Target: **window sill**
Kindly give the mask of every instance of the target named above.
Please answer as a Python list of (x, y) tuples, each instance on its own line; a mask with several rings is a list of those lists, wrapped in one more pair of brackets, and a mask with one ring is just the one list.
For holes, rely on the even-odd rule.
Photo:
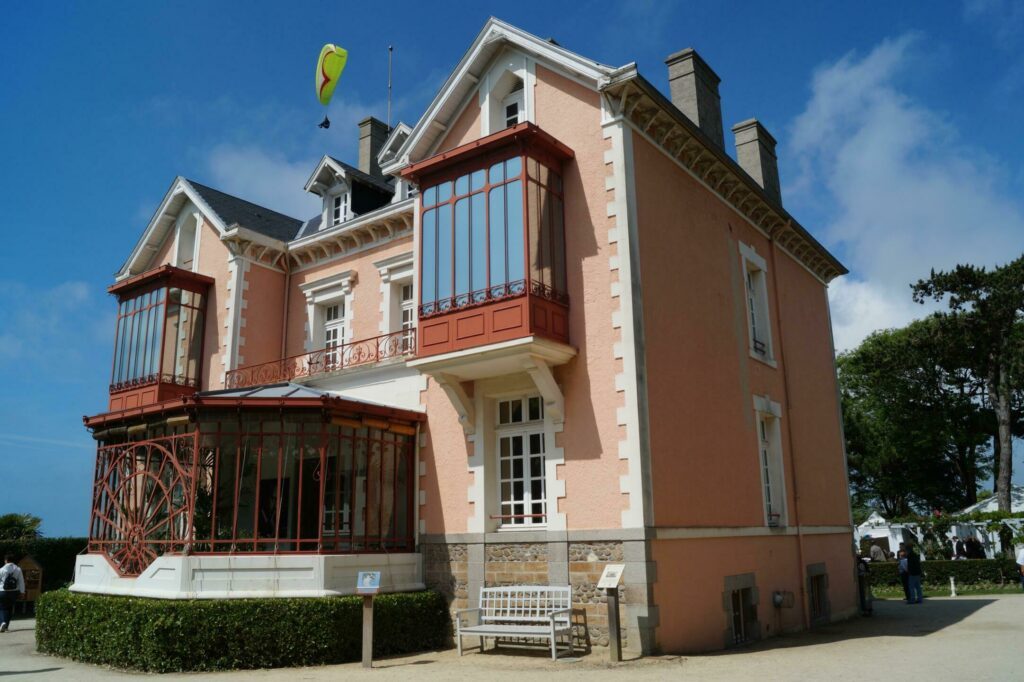
[(749, 352), (750, 357), (774, 369), (777, 369), (777, 363), (775, 359), (770, 357), (767, 357), (758, 353), (750, 347)]
[(533, 524), (531, 525), (499, 525), (495, 532), (502, 533), (512, 533), (534, 531), (547, 531), (547, 524)]

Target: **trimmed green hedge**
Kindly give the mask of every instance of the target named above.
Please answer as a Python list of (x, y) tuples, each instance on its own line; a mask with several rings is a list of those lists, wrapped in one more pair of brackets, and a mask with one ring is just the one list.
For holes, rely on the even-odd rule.
[[(981, 560), (931, 560), (922, 562), (923, 581), (924, 585), (948, 586), (950, 576), (955, 577), (957, 585), (969, 585), (981, 583), (1000, 584), (1004, 582), (1012, 583), (1019, 580), (1018, 565), (1011, 559), (985, 559)], [(898, 575), (897, 562), (892, 561), (881, 563), (870, 563), (871, 586), (897, 586), (901, 584)]]
[[(151, 672), (200, 671), (321, 665), (359, 660), (361, 653), (362, 597), (349, 597), (209, 600), (165, 600), (72, 593), (63, 589), (43, 595), (37, 607), (36, 638), (38, 651), (91, 663)], [(375, 597), (374, 622), (374, 657), (449, 647), (451, 622), (445, 600), (438, 592), (385, 594)]]
[(47, 591), (62, 588), (73, 581), (76, 556), (84, 550), (87, 544), (87, 539), (83, 537), (63, 537), (59, 538), (40, 538), (28, 540), (0, 540), (0, 559), (9, 552), (20, 559), (29, 554), (42, 566), (43, 576), (42, 590)]

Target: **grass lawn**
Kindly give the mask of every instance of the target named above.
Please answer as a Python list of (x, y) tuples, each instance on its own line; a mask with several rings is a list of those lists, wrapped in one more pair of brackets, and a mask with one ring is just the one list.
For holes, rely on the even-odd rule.
[[(957, 585), (957, 596), (971, 596), (1017, 594), (1024, 594), (1019, 583), (1008, 583), (1004, 585), (993, 584), (971, 585)], [(875, 599), (904, 599), (902, 587), (898, 586), (877, 586), (872, 588), (872, 592)], [(923, 586), (924, 597), (950, 597), (951, 593), (948, 585), (941, 587), (927, 584)]]

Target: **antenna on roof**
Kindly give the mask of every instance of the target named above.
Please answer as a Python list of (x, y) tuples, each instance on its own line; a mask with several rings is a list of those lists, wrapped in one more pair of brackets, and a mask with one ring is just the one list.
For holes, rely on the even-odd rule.
[(389, 45), (388, 48), (388, 79), (387, 110), (387, 122), (388, 130), (390, 133), (391, 127), (391, 105), (392, 83), (392, 62), (393, 46)]

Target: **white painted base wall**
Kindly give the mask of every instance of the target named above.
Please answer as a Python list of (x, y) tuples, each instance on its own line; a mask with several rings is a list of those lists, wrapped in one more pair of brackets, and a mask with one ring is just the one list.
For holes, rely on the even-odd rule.
[(140, 576), (133, 578), (121, 577), (102, 554), (81, 554), (76, 559), (75, 578), (70, 591), (92, 593), (174, 599), (193, 599), (339, 596), (354, 594), (358, 571), (381, 571), (381, 593), (423, 590), (421, 554), (401, 554), (305, 555), (164, 556), (157, 558)]

